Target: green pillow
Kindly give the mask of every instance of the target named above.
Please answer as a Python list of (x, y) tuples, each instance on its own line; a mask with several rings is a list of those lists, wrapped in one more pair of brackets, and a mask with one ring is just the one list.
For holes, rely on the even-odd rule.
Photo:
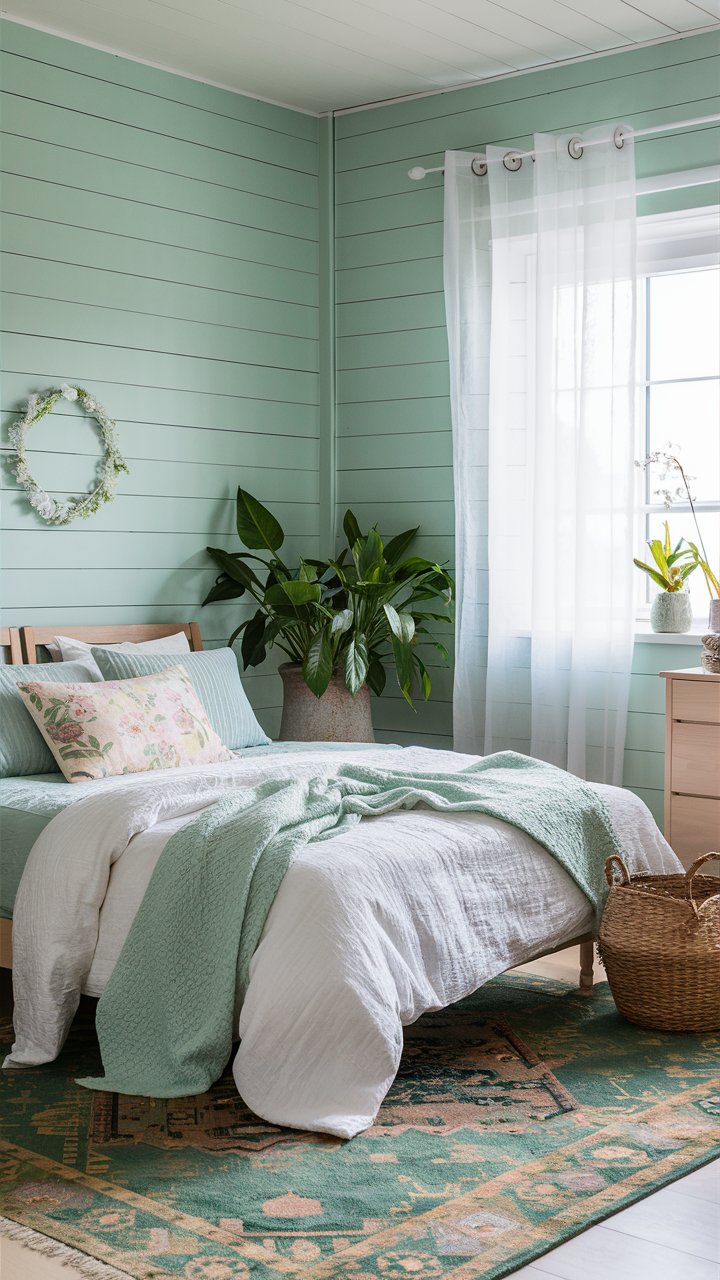
[(92, 678), (87, 667), (80, 663), (59, 662), (39, 664), (14, 664), (0, 665), (0, 777), (13, 777), (59, 772), (57, 764), (25, 706), (15, 686), (19, 683), (29, 681), (43, 682), (90, 683)]
[(195, 653), (161, 655), (138, 652), (120, 652), (114, 649), (93, 647), (92, 654), (105, 679), (125, 679), (151, 674), (173, 666), (182, 666), (187, 669), (191, 681), (207, 713), (210, 722), (225, 746), (232, 750), (264, 745), (270, 742), (258, 722), (250, 705), (241, 682), (235, 653), (228, 648)]

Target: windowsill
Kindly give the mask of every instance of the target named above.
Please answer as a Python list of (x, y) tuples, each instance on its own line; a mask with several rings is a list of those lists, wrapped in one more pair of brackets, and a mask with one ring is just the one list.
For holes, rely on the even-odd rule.
[(708, 625), (695, 620), (690, 631), (683, 633), (660, 633), (652, 631), (648, 619), (636, 619), (635, 628), (635, 643), (641, 643), (683, 645), (701, 645), (703, 635), (708, 634)]

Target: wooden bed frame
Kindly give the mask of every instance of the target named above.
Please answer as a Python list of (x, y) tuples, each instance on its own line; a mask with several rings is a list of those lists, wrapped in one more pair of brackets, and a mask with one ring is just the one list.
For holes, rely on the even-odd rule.
[[(39, 660), (38, 651), (58, 634), (100, 645), (132, 642), (136, 643), (163, 638), (181, 631), (186, 634), (192, 651), (201, 651), (203, 647), (199, 624), (194, 622), (178, 624), (122, 624), (103, 626), (79, 626), (55, 624), (51, 626), (0, 629), (0, 645), (9, 651), (9, 661), (15, 663), (24, 662), (34, 664)], [(584, 934), (548, 951), (543, 951), (529, 958), (527, 963), (569, 948), (575, 945), (579, 946), (580, 958), (579, 991), (588, 995), (592, 993), (593, 983), (594, 942), (592, 934)], [(0, 918), (0, 967), (12, 968), (12, 921)]]

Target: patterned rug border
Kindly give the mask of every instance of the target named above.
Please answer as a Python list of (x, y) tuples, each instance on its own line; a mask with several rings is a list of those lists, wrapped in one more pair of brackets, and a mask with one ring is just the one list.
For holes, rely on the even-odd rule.
[(0, 1238), (10, 1240), (35, 1253), (59, 1261), (62, 1266), (72, 1266), (89, 1280), (135, 1280), (128, 1273), (52, 1238), (5, 1217), (0, 1216)]
[[(650, 1170), (639, 1170), (627, 1179), (623, 1186), (633, 1188), (647, 1184), (645, 1191), (638, 1194), (629, 1189), (609, 1210), (601, 1208), (587, 1212), (590, 1201), (609, 1199), (616, 1190), (614, 1184), (548, 1218), (546, 1223), (527, 1226), (518, 1234), (521, 1238), (529, 1232), (536, 1236), (546, 1227), (556, 1233), (558, 1224), (570, 1214), (582, 1215), (582, 1225), (574, 1228), (567, 1222), (568, 1234), (560, 1241), (553, 1239), (541, 1253), (528, 1251), (514, 1258), (510, 1268), (493, 1262), (486, 1252), (482, 1259), (473, 1258), (445, 1273), (453, 1280), (499, 1280), (579, 1234), (686, 1175), (720, 1157), (720, 1127), (692, 1141), (688, 1145), (704, 1147), (694, 1158), (685, 1151), (672, 1153), (663, 1160), (654, 1162)], [(358, 1261), (377, 1249), (400, 1245), (420, 1233), (424, 1225), (438, 1220), (451, 1209), (454, 1214), (463, 1210), (463, 1204), (470, 1211), (515, 1176), (514, 1169), (486, 1182), (479, 1188), (418, 1215), (406, 1223), (383, 1231), (346, 1250), (336, 1258), (327, 1259), (305, 1274), (309, 1280), (335, 1280), (345, 1274), (347, 1261)], [(645, 1121), (655, 1113), (667, 1109), (674, 1110), (706, 1094), (709, 1089), (720, 1089), (720, 1076), (694, 1087), (636, 1114), (633, 1123)], [(532, 1174), (551, 1167), (567, 1153), (598, 1141), (598, 1133), (585, 1136), (522, 1167), (523, 1174)], [(683, 1166), (675, 1178), (667, 1177), (667, 1165), (674, 1160)], [(623, 1128), (622, 1124), (607, 1126), (603, 1133), (609, 1136)]]

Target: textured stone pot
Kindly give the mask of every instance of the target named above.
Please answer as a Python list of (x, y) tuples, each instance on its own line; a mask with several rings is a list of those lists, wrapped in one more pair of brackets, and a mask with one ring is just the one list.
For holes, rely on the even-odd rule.
[(305, 684), (300, 665), (286, 662), (278, 668), (283, 681), (284, 697), (280, 741), (374, 742), (369, 689), (365, 683), (354, 698), (349, 692), (341, 675), (334, 674), (326, 692), (318, 699)]
[(720, 598), (714, 598), (710, 600), (709, 623), (709, 631), (712, 633), (720, 633)]
[(651, 606), (650, 619), (652, 630), (658, 633), (683, 633), (688, 631), (692, 624), (692, 604), (689, 596), (683, 592), (673, 592), (663, 591), (656, 596)]

